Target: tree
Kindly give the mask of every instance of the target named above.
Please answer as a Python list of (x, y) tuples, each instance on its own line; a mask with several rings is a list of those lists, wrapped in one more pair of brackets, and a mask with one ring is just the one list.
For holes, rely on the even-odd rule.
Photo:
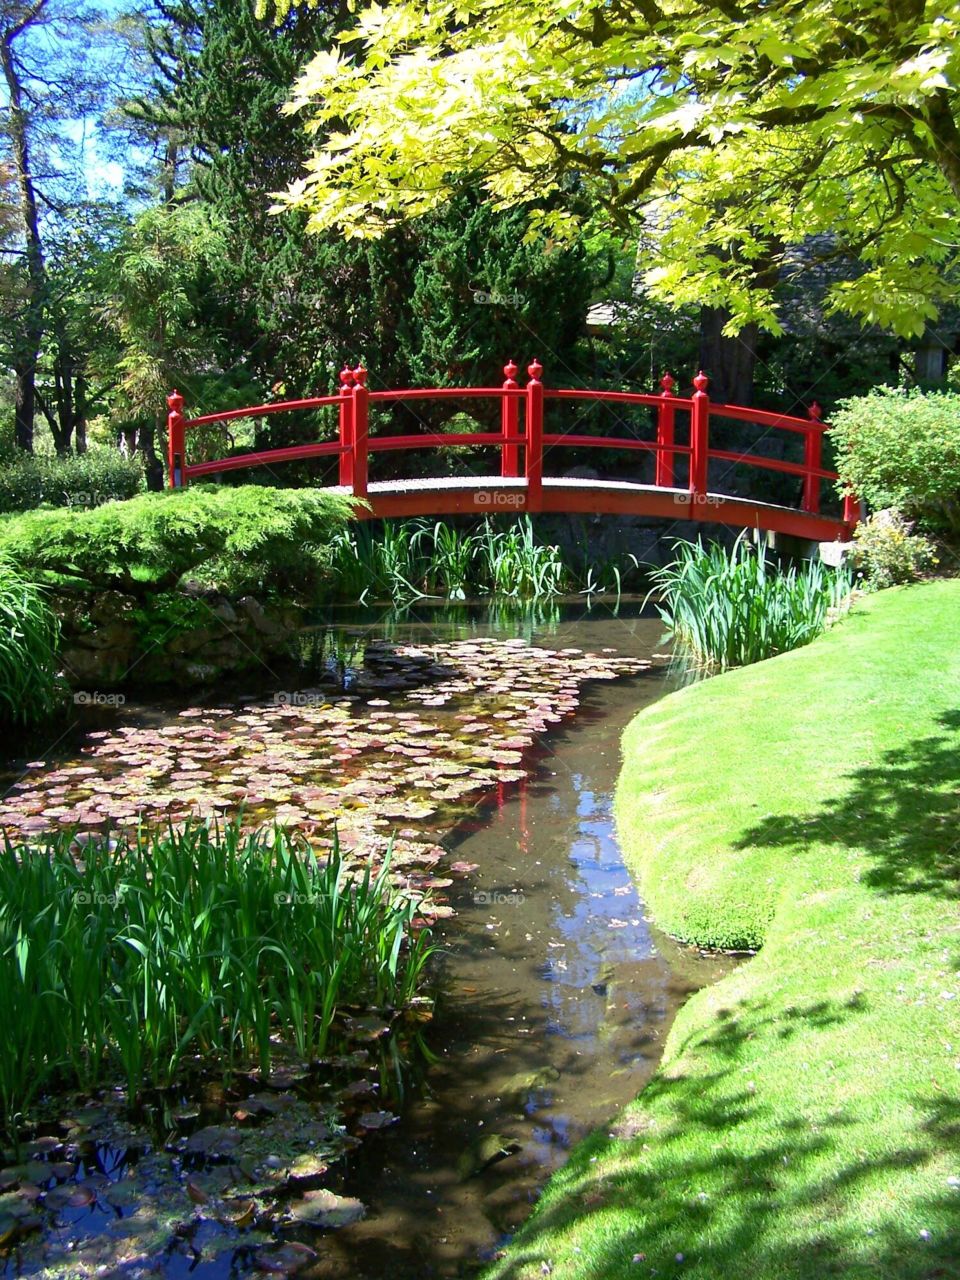
[[(305, 172), (279, 204), (308, 211), (313, 231), (339, 227), (349, 236), (375, 236), (400, 219), (421, 216), (446, 202), (468, 175), (504, 207), (542, 199), (578, 181), (607, 219), (620, 226), (643, 226), (653, 247), (646, 264), (646, 283), (663, 299), (724, 309), (727, 335), (753, 324), (778, 332), (775, 280), (793, 248), (812, 236), (829, 238), (824, 253), (857, 261), (857, 275), (834, 283), (828, 307), (907, 334), (917, 334), (955, 288), (960, 197), (960, 4), (932, 5), (920, 0), (788, 0), (775, 4), (729, 0), (617, 0), (616, 4), (562, 0), (547, 6), (524, 0), (389, 0), (361, 8), (340, 52), (323, 51), (305, 68), (290, 105), (322, 139)], [(569, 210), (545, 208), (533, 222), (559, 236), (576, 220)]]
[[(498, 214), (474, 192), (462, 192), (453, 206), (374, 242), (345, 243), (338, 233), (307, 235), (305, 214), (295, 209), (270, 217), (271, 194), (297, 179), (313, 145), (305, 129), (293, 127), (280, 111), (300, 74), (319, 48), (331, 48), (350, 17), (348, 8), (336, 2), (292, 13), (278, 26), (255, 18), (253, 0), (161, 0), (161, 21), (152, 34), (155, 83), (128, 108), (144, 126), (176, 135), (194, 164), (184, 193), (204, 206), (218, 225), (231, 228), (222, 241), (222, 259), (209, 267), (217, 276), (195, 321), (214, 335), (225, 359), (245, 365), (267, 388), (278, 382), (302, 390), (328, 390), (345, 359), (365, 359), (378, 385), (501, 378), (504, 358), (538, 354), (556, 365), (571, 363), (596, 272), (592, 259), (578, 243), (550, 245), (546, 233), (525, 244), (528, 219), (521, 210)], [(299, 425), (276, 416), (265, 427), (264, 445), (287, 442), (281, 434)], [(431, 426), (454, 409), (437, 401), (423, 416)]]

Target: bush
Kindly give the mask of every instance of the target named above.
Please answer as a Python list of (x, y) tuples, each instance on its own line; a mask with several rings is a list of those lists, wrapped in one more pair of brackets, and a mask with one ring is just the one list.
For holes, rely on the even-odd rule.
[(95, 508), (27, 513), (0, 521), (0, 551), (24, 568), (82, 580), (97, 588), (114, 588), (137, 594), (175, 587), (186, 575), (230, 593), (249, 590), (304, 595), (316, 590), (328, 571), (331, 535), (353, 514), (353, 499), (312, 490), (280, 490), (257, 486), (230, 487), (198, 486), (183, 490), (147, 494)]
[(927, 528), (956, 534), (960, 532), (960, 395), (949, 392), (904, 391), (892, 388), (876, 388), (866, 396), (847, 399), (834, 415), (831, 434), (837, 457), (837, 467), (843, 487), (852, 490), (875, 510), (895, 508)]
[(768, 558), (765, 549), (756, 549), (741, 536), (729, 552), (719, 544), (675, 543), (676, 560), (652, 573), (655, 590), (662, 592), (658, 611), (678, 643), (681, 653), (703, 667), (722, 669), (749, 664), (804, 645), (818, 636), (845, 605), (851, 590), (850, 576), (846, 568), (830, 569), (819, 562), (808, 562), (801, 568), (778, 569)]
[(143, 469), (139, 458), (127, 458), (114, 449), (94, 449), (84, 454), (61, 457), (40, 457), (20, 452), (5, 461), (0, 473), (0, 513), (21, 512), (40, 507), (94, 507), (108, 501), (133, 497), (144, 488)]
[(913, 532), (914, 525), (893, 509), (875, 513), (865, 522), (858, 525), (854, 533), (854, 564), (863, 577), (863, 585), (870, 589), (880, 589), (899, 584), (916, 581), (938, 564), (935, 545), (927, 538)]
[(60, 696), (57, 655), (59, 636), (59, 621), (37, 587), (22, 576), (9, 561), (0, 558), (0, 724), (28, 728), (43, 721), (56, 709)]

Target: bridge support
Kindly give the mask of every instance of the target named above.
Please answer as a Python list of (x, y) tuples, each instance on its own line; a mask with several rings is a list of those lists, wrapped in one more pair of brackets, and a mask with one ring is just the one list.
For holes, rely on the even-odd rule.
[(525, 469), (527, 482), (527, 511), (538, 512), (543, 509), (543, 422), (544, 388), (540, 378), (544, 368), (535, 359), (528, 367), (529, 380), (526, 390), (526, 403)]

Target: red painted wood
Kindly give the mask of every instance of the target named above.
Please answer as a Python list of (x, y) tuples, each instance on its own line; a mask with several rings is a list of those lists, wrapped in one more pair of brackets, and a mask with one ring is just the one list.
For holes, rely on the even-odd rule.
[[(486, 509), (653, 515), (757, 527), (819, 540), (849, 537), (863, 510), (853, 495), (846, 497), (842, 520), (819, 515), (821, 481), (837, 479), (834, 472), (822, 468), (823, 425), (818, 405), (811, 406), (809, 421), (768, 411), (710, 403), (707, 377), (701, 372), (694, 380), (694, 394), (689, 398), (676, 396), (672, 376), (663, 375), (660, 394), (574, 389), (545, 390), (539, 361), (528, 365), (529, 383), (523, 389), (516, 382), (517, 367), (512, 361), (504, 367), (505, 384), (492, 388), (426, 388), (369, 392), (366, 369), (345, 367), (340, 376), (340, 394), (257, 406), (185, 420), (182, 397), (175, 390), (168, 398), (168, 462), (172, 486), (218, 472), (322, 456), (339, 456), (339, 483), (359, 497), (368, 496), (368, 453), (453, 446), (500, 448), (502, 480), (520, 478), (520, 449), (524, 449), (524, 485), (430, 489), (429, 484), (387, 492), (375, 485), (371, 515), (448, 514)], [(251, 453), (190, 466), (185, 464), (185, 433), (190, 426), (337, 404), (340, 424), (337, 440)], [(496, 398), (501, 404), (501, 430), (463, 435), (443, 432), (369, 437), (369, 402)], [(654, 452), (656, 460), (656, 486), (544, 485), (544, 453), (556, 447), (583, 449), (600, 448)], [(545, 400), (607, 402), (656, 408), (656, 440), (544, 432)], [(801, 510), (708, 493), (709, 459), (745, 464), (803, 478)], [(804, 435), (804, 462), (798, 463), (709, 447), (709, 425), (712, 416), (735, 419)], [(690, 414), (690, 444), (676, 443), (675, 416), (678, 409)], [(682, 494), (676, 489), (676, 455), (690, 458), (689, 486)], [(525, 402), (525, 423), (520, 423), (520, 398)]]
[[(507, 394), (501, 398), (501, 427), (503, 442), (501, 461), (501, 476), (508, 478), (513, 478), (519, 476), (519, 400), (515, 395)], [(508, 393), (520, 390), (516, 379), (518, 367), (512, 359), (504, 367), (505, 380), (502, 389)]]
[(816, 513), (820, 511), (820, 473), (822, 466), (823, 425), (820, 421), (821, 408), (815, 401), (808, 410), (812, 425), (815, 429), (808, 431), (804, 440), (804, 461), (806, 472), (804, 479), (802, 506), (805, 511)]
[(367, 370), (359, 364), (353, 372), (354, 384), (352, 388), (353, 460), (353, 496), (365, 499), (367, 495), (368, 481), (369, 392), (366, 384)]
[(527, 482), (527, 510), (535, 512), (542, 510), (544, 389), (540, 376), (544, 369), (535, 359), (528, 367), (529, 380), (526, 388), (527, 400), (525, 432), (525, 471)]
[(674, 453), (675, 433), (675, 409), (673, 405), (673, 390), (676, 380), (666, 371), (661, 380), (662, 393), (658, 407), (657, 430), (657, 443), (659, 450), (656, 461), (655, 481), (658, 486), (673, 487), (675, 482), (675, 457)]
[(329, 395), (327, 396), (272, 403), (204, 415), (185, 421), (184, 426), (189, 427), (234, 420), (247, 417), (264, 416), (281, 412), (309, 409), (339, 404), (339, 395)]
[(704, 498), (708, 490), (709, 430), (710, 401), (707, 391), (708, 379), (702, 371), (694, 379), (694, 392), (691, 405), (691, 437), (690, 492)]
[(353, 424), (353, 405), (352, 388), (354, 380), (352, 368), (346, 364), (339, 375), (340, 384), (339, 409), (339, 438), (342, 451), (339, 464), (339, 482), (341, 486), (352, 489), (354, 481), (353, 456), (354, 431)]
[(249, 453), (187, 466), (183, 470), (184, 479), (258, 466), (269, 466), (274, 463), (288, 462), (322, 456), (333, 456), (342, 453), (342, 447), (339, 442), (323, 442)]
[(169, 410), (168, 419), (168, 465), (169, 487), (174, 488), (182, 487), (184, 480), (185, 440), (185, 421), (183, 416), (184, 398), (176, 389), (166, 398)]

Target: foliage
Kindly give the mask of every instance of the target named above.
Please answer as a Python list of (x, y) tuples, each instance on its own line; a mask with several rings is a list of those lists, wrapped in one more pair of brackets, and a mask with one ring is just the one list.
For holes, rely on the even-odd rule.
[(837, 456), (837, 468), (842, 484), (875, 509), (896, 508), (928, 529), (960, 532), (960, 394), (953, 392), (928, 392), (883, 387), (874, 389), (867, 395), (846, 400), (832, 419), (832, 436)]
[(40, 723), (51, 715), (60, 702), (61, 685), (57, 657), (60, 629), (58, 620), (37, 586), (23, 577), (6, 556), (0, 554), (0, 726), (28, 728)]
[(871, 596), (855, 615), (801, 651), (686, 688), (639, 713), (627, 731), (615, 809), (621, 844), (656, 926), (704, 946), (750, 945), (760, 952), (696, 995), (681, 1010), (665, 1045), (663, 1066), (627, 1111), (574, 1150), (486, 1280), (552, 1273), (626, 1280), (643, 1271), (698, 1280), (822, 1280), (827, 1276), (915, 1280), (955, 1269), (957, 1074), (954, 1067), (960, 1020), (953, 996), (956, 950), (944, 928), (956, 903), (956, 849), (946, 837), (956, 814), (959, 673), (956, 637), (960, 582), (940, 581)]
[(140, 459), (126, 457), (114, 449), (104, 448), (61, 457), (22, 454), (0, 468), (0, 513), (21, 512), (42, 506), (65, 507), (93, 507), (108, 501), (134, 497), (143, 487), (143, 468)]
[(589, 593), (621, 590), (621, 565), (565, 564), (558, 546), (538, 541), (529, 515), (501, 526), (487, 516), (477, 525), (461, 526), (442, 520), (385, 521), (377, 528), (368, 523), (352, 525), (338, 532), (333, 539), (332, 578), (334, 592), (341, 598), (357, 600), (388, 599), (399, 605), (421, 596), (439, 596), (458, 601), (469, 595), (493, 595), (503, 599), (543, 599), (576, 589)]
[[(307, 62), (320, 49), (335, 48), (338, 31), (351, 20), (347, 8), (325, 5), (297, 14), (277, 28), (256, 19), (251, 0), (204, 0), (191, 4), (168, 4), (152, 33), (157, 82), (130, 108), (158, 129), (174, 128), (198, 159), (190, 173), (189, 192), (217, 225), (229, 228), (214, 266), (215, 279), (202, 300), (196, 323), (228, 360), (241, 361), (260, 382), (305, 392), (330, 390), (344, 361), (363, 358), (379, 386), (500, 382), (504, 360), (553, 353), (558, 363), (575, 364), (577, 340), (596, 275), (594, 259), (580, 244), (562, 245), (543, 236), (525, 244), (529, 221), (522, 211), (500, 212), (476, 189), (463, 189), (449, 209), (373, 244), (345, 243), (340, 235), (309, 236), (302, 212), (267, 216), (272, 194), (300, 176), (313, 144), (306, 129), (285, 119), (279, 110)], [(287, 416), (265, 422), (262, 446), (296, 442), (298, 425)], [(424, 404), (420, 421), (441, 423), (448, 405)], [(399, 407), (390, 419), (410, 430), (408, 411)]]
[(928, 538), (915, 533), (913, 524), (892, 508), (874, 514), (857, 526), (854, 532), (854, 564), (863, 578), (863, 586), (872, 589), (880, 589), (917, 580), (933, 569), (938, 563), (937, 548)]
[(279, 828), (247, 834), (233, 821), (221, 829), (198, 823), (114, 843), (92, 837), (78, 848), (68, 832), (49, 839), (42, 847), (10, 845), (0, 853), (0, 1015), (5, 1026), (18, 1028), (0, 1047), (0, 1098), (7, 1132), (36, 1093), (53, 1082), (90, 1089), (122, 1073), (132, 1103), (144, 1087), (169, 1085), (186, 1061), (198, 1056), (228, 1073), (255, 1065), (266, 1077), (278, 1038), (307, 1060), (323, 1054), (341, 1005), (402, 1008), (416, 994), (430, 950), (426, 934), (412, 932), (418, 902), (389, 886), (389, 859), (377, 870), (345, 876), (336, 840), (329, 858), (321, 862), (307, 843)]
[[(349, 236), (373, 236), (398, 219), (421, 216), (443, 205), (468, 173), (503, 207), (543, 200), (578, 183), (609, 221), (645, 226), (647, 282), (662, 298), (729, 310), (731, 333), (755, 321), (775, 332), (780, 328), (771, 286), (793, 247), (825, 236), (824, 253), (858, 259), (860, 272), (830, 289), (830, 307), (901, 332), (918, 334), (952, 290), (960, 177), (956, 84), (960, 61), (960, 15), (952, 8), (933, 17), (920, 6), (907, 14), (850, 0), (753, 7), (670, 0), (613, 9), (484, 0), (391, 0), (383, 6), (359, 6), (341, 51), (321, 50), (304, 71), (287, 110), (305, 114), (318, 139), (316, 154), (281, 203), (307, 212), (317, 232), (339, 225)], [(545, 205), (532, 222), (555, 236), (570, 233), (577, 211)]]
[(837, 616), (848, 600), (852, 582), (846, 568), (830, 569), (818, 561), (807, 562), (802, 568), (777, 569), (764, 547), (754, 548), (742, 534), (730, 551), (719, 544), (676, 542), (674, 562), (650, 572), (655, 591), (660, 593), (658, 611), (684, 654), (702, 667), (722, 669), (751, 664), (809, 643)]
[(351, 499), (319, 491), (277, 490), (262, 486), (227, 488), (195, 486), (185, 490), (148, 494), (92, 509), (26, 513), (0, 522), (0, 553), (6, 553), (22, 567), (83, 579), (95, 587), (116, 587), (139, 595), (149, 589), (170, 589), (188, 574), (231, 591), (255, 590), (303, 596), (314, 592), (325, 577), (331, 535), (349, 519), (354, 505)]

